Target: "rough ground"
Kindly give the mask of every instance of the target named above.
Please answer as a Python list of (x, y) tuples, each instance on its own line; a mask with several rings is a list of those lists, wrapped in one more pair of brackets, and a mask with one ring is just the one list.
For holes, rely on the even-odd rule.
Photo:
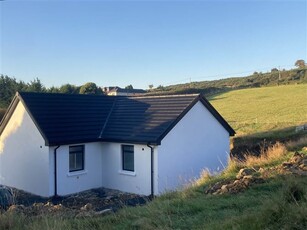
[(294, 174), (302, 176), (307, 176), (307, 155), (301, 154), (297, 152), (288, 160), (290, 161), (285, 162), (278, 166), (265, 169), (261, 168), (256, 169), (254, 168), (242, 168), (236, 176), (236, 179), (220, 181), (212, 185), (205, 189), (205, 194), (210, 194), (214, 195), (230, 193), (228, 194), (235, 194), (243, 191), (247, 189), (251, 186), (255, 184), (264, 183), (266, 179), (268, 179), (271, 175), (275, 173), (282, 174)]
[(5, 211), (11, 213), (21, 213), (28, 216), (38, 216), (47, 214), (65, 216), (77, 217), (101, 215), (107, 213), (114, 212), (123, 207), (124, 206), (130, 206), (143, 205), (149, 201), (149, 197), (132, 194), (120, 192), (120, 191), (102, 188), (97, 188), (68, 196), (49, 199), (36, 196), (13, 188), (14, 200), (14, 205), (11, 206)]

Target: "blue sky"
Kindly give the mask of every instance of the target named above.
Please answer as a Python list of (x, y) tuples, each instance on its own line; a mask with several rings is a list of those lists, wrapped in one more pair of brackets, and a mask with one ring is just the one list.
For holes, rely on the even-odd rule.
[(27, 82), (38, 77), (46, 87), (57, 86), (67, 83), (78, 85), (91, 81), (100, 86), (110, 86), (117, 85), (123, 87), (131, 83), (136, 88), (148, 88), (149, 83), (155, 86), (195, 81), (210, 80), (234, 76), (241, 76), (249, 72), (269, 70), (274, 67), (293, 68), (296, 60), (307, 59), (307, 1), (231, 1), (96, 1), (18, 1), (8, 0), (0, 2), (1, 11), (1, 56), (0, 73), (8, 75)]

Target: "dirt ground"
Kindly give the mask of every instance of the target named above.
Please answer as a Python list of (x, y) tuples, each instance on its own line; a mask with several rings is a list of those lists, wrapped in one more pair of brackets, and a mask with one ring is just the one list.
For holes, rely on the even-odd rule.
[(14, 205), (8, 207), (7, 211), (16, 211), (25, 213), (27, 215), (39, 215), (45, 213), (46, 211), (50, 212), (59, 212), (70, 211), (78, 215), (78, 214), (93, 215), (106, 211), (111, 212), (115, 212), (121, 208), (125, 206), (134, 206), (143, 205), (150, 201), (150, 197), (133, 194), (121, 192), (117, 190), (113, 190), (104, 188), (97, 188), (74, 194), (67, 196), (61, 197), (45, 198), (28, 193), (17, 189), (13, 189), (14, 199)]

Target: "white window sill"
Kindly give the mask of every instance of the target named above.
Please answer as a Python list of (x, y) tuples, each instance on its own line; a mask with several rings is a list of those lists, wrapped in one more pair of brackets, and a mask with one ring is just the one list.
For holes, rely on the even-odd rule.
[(68, 172), (67, 175), (69, 177), (71, 177), (83, 175), (87, 174), (89, 172), (86, 170), (82, 170), (82, 171)]
[(135, 178), (136, 174), (136, 173), (131, 171), (119, 170), (119, 174), (124, 175), (130, 176), (134, 176)]

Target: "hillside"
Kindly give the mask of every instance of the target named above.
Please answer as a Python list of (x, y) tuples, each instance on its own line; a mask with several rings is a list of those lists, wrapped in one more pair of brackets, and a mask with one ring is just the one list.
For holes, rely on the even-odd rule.
[(176, 94), (199, 93), (204, 93), (206, 96), (219, 93), (238, 89), (251, 88), (257, 88), (261, 87), (282, 85), (297, 84), (307, 84), (307, 67), (304, 68), (278, 71), (276, 68), (271, 71), (266, 73), (256, 72), (251, 75), (243, 77), (235, 77), (217, 80), (207, 81), (192, 82), (183, 84), (172, 85), (168, 86), (159, 86), (155, 89), (149, 92), (151, 94)]
[(236, 131), (238, 135), (249, 134), (257, 132), (280, 129), (307, 123), (307, 84), (303, 84), (299, 85), (288, 85), (267, 87), (259, 88), (236, 90), (214, 96), (208, 98), (213, 105), (230, 124)]

